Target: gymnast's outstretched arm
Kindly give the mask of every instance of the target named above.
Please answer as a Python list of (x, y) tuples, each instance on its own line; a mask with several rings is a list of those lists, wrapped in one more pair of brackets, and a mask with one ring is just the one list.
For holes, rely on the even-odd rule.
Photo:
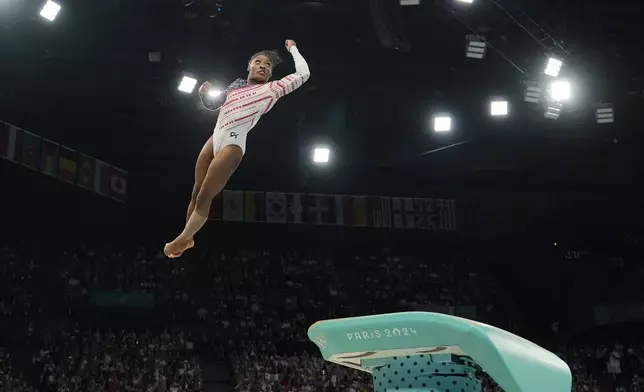
[(271, 89), (277, 92), (278, 98), (280, 98), (292, 92), (303, 85), (310, 77), (310, 70), (308, 64), (299, 51), (296, 45), (292, 45), (289, 50), (293, 57), (296, 70), (295, 72), (277, 81), (271, 82)]

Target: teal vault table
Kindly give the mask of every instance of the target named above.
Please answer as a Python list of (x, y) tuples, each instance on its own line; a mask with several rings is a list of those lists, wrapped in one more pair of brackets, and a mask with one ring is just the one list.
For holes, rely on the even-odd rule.
[(525, 339), (498, 328), (475, 321), (443, 314), (424, 312), (405, 312), (359, 317), (319, 321), (309, 328), (308, 336), (319, 348), (323, 357), (330, 362), (371, 373), (375, 392), (406, 391), (431, 392), (472, 392), (481, 390), (481, 382), (477, 377), (477, 368), (484, 370), (507, 392), (570, 392), (572, 380), (570, 369), (558, 356)]

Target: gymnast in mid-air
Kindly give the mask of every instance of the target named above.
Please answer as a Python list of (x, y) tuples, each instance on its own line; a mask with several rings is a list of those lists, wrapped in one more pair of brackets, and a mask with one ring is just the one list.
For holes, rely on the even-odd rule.
[(213, 134), (204, 145), (197, 159), (195, 174), (195, 181), (187, 213), (187, 220), (183, 232), (175, 239), (164, 246), (164, 252), (167, 257), (174, 258), (181, 256), (183, 252), (194, 246), (193, 236), (201, 229), (208, 219), (211, 203), (215, 196), (221, 192), (243, 158), (248, 134), (257, 124), (261, 117), (271, 109), (279, 99), (303, 85), (310, 77), (309, 67), (293, 40), (286, 40), (285, 45), (293, 57), (295, 64), (295, 72), (279, 80), (269, 82), (274, 68), (280, 60), (275, 51), (261, 51), (252, 56), (248, 64), (248, 78), (238, 79), (219, 95), (213, 96), (211, 83), (206, 82), (199, 88), (199, 95), (204, 106), (210, 110), (219, 110), (219, 115)]

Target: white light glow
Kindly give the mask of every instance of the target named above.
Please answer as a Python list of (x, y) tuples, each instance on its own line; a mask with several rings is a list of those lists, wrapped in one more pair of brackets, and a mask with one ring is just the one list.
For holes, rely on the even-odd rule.
[(197, 83), (196, 79), (190, 77), (184, 76), (178, 88), (178, 90), (186, 93), (192, 93)]
[(556, 81), (550, 84), (550, 94), (551, 98), (555, 101), (565, 101), (571, 99), (571, 86), (570, 82), (566, 81)]
[(327, 163), (329, 162), (330, 154), (330, 149), (327, 147), (315, 147), (313, 153), (313, 162), (318, 163)]
[(457, 1), (470, 4), (474, 1), (472, 0), (457, 0)]
[(50, 21), (53, 21), (57, 16), (61, 9), (60, 5), (52, 1), (47, 1), (43, 7), (40, 12), (40, 16)]
[(434, 121), (433, 128), (435, 132), (447, 132), (451, 131), (451, 117), (445, 116), (435, 116)]
[(210, 97), (215, 97), (219, 96), (222, 92), (222, 91), (214, 89), (211, 90), (207, 92)]
[(545, 74), (553, 77), (557, 77), (562, 67), (563, 63), (562, 61), (554, 58), (549, 58), (548, 61), (547, 65), (544, 72)]
[(492, 101), (490, 107), (490, 114), (493, 116), (504, 116), (508, 114), (508, 102), (506, 101)]

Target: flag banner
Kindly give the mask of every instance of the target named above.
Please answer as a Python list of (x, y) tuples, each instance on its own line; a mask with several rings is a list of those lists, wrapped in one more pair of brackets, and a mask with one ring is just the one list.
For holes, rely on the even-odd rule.
[(41, 147), (40, 168), (41, 172), (49, 176), (54, 177), (58, 177), (58, 166), (59, 162), (58, 149), (58, 144), (46, 139), (42, 139)]
[(243, 209), (244, 213), (244, 221), (249, 222), (266, 222), (266, 209), (265, 192), (249, 191), (244, 191), (244, 205)]
[(211, 203), (209, 215), (209, 219), (214, 220), (223, 220), (223, 194), (221, 193), (215, 197)]
[(344, 195), (342, 196), (338, 196), (342, 205), (341, 209), (342, 213), (342, 219), (345, 226), (367, 226), (367, 196), (348, 196)]
[(94, 189), (100, 194), (121, 202), (125, 202), (127, 194), (127, 172), (96, 159), (95, 176), (95, 182)]
[(234, 221), (238, 222), (243, 220), (244, 214), (243, 210), (244, 204), (244, 191), (235, 191), (223, 190), (223, 221)]
[[(336, 195), (326, 195), (316, 194), (314, 195), (304, 195), (304, 203), (306, 207), (307, 216), (306, 223), (317, 225), (338, 225), (337, 216), (337, 210), (338, 206), (336, 203)], [(340, 208), (342, 208), (342, 204), (340, 202)]]
[(287, 223), (287, 197), (286, 193), (266, 192), (266, 219), (268, 223)]
[(41, 138), (34, 134), (26, 131), (22, 131), (22, 137), (20, 141), (20, 150), (15, 152), (20, 155), (16, 156), (16, 161), (21, 164), (35, 170), (39, 169), (40, 152)]
[(435, 199), (435, 202), (438, 209), (438, 228), (441, 230), (453, 231), (457, 230), (456, 204), (455, 200)]
[(412, 229), (433, 229), (433, 220), (426, 216), (425, 211), (425, 205), (428, 199), (412, 198), (392, 198), (392, 204), (393, 222), (395, 228)]
[(299, 193), (290, 193), (286, 195), (287, 211), (287, 222), (290, 223), (301, 224), (305, 222), (303, 219), (304, 213), (304, 207), (302, 199), (304, 195)]
[(392, 227), (391, 200), (387, 197), (367, 197), (367, 225), (371, 227), (384, 227), (382, 228)]
[(81, 187), (94, 191), (98, 191), (96, 187), (96, 173), (97, 161), (93, 158), (83, 154), (79, 154), (78, 158), (77, 184)]
[(0, 158), (6, 158), (8, 154), (7, 149), (8, 151), (9, 137), (9, 124), (0, 121)]
[(15, 154), (16, 134), (19, 130), (8, 123), (0, 122), (0, 157), (6, 158), (12, 160), (14, 159)]
[(77, 167), (77, 163), (78, 155), (76, 151), (61, 145), (59, 148), (59, 163), (58, 178), (63, 181), (71, 183), (75, 183), (76, 179)]

